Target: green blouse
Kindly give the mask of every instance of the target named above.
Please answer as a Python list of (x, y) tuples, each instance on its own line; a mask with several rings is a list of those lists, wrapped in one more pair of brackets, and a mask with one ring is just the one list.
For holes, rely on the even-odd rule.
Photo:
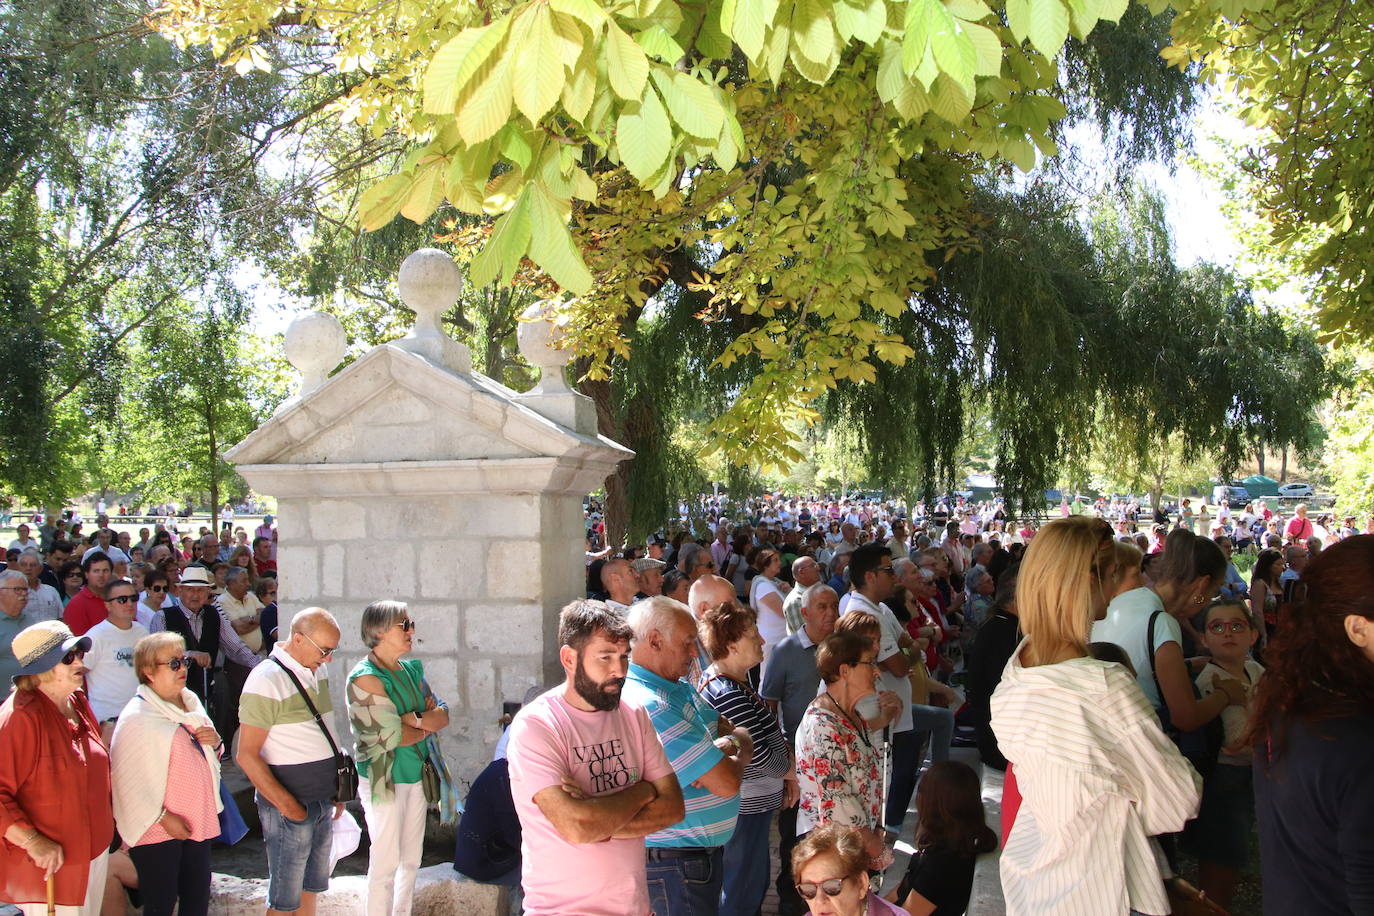
[[(400, 670), (392, 671), (376, 665), (370, 655), (359, 661), (349, 675), (350, 682), (361, 675), (373, 675), (379, 678), (397, 713), (403, 717), (425, 709), (423, 664), (419, 659), (402, 660)], [(422, 764), (428, 757), (427, 743), (423, 741), (413, 745), (396, 747), (393, 752), (392, 781), (397, 784), (411, 784), (420, 782)], [(360, 775), (367, 778), (370, 760), (358, 759), (357, 764)]]

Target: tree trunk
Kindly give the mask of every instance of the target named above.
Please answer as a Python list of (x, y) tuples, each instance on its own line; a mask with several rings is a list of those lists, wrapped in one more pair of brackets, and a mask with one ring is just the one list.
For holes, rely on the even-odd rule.
[[(606, 545), (620, 545), (624, 541), (628, 524), (629, 509), (627, 499), (629, 471), (629, 460), (618, 464), (615, 472), (606, 478), (604, 484), (606, 497), (603, 509), (603, 519), (605, 526)], [(609, 379), (579, 381), (578, 386), (584, 394), (592, 398), (597, 410), (598, 428), (601, 434), (615, 441), (621, 441), (620, 431), (616, 422)]]
[(1256, 453), (1258, 468), (1258, 474), (1262, 476), (1266, 474), (1266, 451), (1265, 444), (1261, 443), (1257, 449)]
[(1287, 445), (1282, 448), (1281, 455), (1281, 463), (1279, 483), (1287, 483), (1288, 469), (1289, 449)]
[(211, 525), (211, 532), (218, 534), (219, 524), (218, 519), (219, 515), (218, 454), (214, 408), (212, 403), (206, 411), (209, 463), (209, 490)]

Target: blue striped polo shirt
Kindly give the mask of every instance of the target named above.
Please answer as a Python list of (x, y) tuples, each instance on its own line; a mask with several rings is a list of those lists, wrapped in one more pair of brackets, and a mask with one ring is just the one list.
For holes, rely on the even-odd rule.
[(648, 713), (682, 789), (686, 812), (683, 820), (646, 837), (647, 847), (722, 847), (733, 835), (740, 806), (739, 793), (724, 799), (692, 784), (724, 758), (714, 744), (718, 715), (684, 680), (670, 681), (641, 666), (631, 663), (623, 690), (623, 699), (644, 708)]

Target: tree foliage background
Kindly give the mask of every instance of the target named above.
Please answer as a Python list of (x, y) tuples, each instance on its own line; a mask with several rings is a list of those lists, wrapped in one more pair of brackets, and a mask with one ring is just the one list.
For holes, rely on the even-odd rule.
[[(1310, 327), (1255, 307), (1243, 282), (1215, 267), (1177, 268), (1157, 200), (1130, 181), (1136, 164), (1174, 156), (1199, 98), (1198, 78), (1227, 78), (1267, 137), (1243, 162), (1263, 190), (1271, 244), (1288, 245), (1295, 226), (1326, 240), (1360, 232), (1312, 202), (1332, 191), (1337, 211), (1359, 195), (1347, 175), (1272, 168), (1287, 144), (1348, 142), (1304, 107), (1338, 98), (1358, 117), (1362, 102), (1339, 91), (1368, 17), (1346, 2), (1319, 39), (1301, 34), (1304, 12), (1280, 0), (1127, 3), (1123, 0), (524, 0), (520, 2), (167, 0), (158, 8), (46, 0), (4, 14), (5, 40), (23, 63), (5, 70), (10, 181), (0, 192), (13, 258), (0, 264), (6, 350), (30, 361), (27, 393), (0, 410), (0, 445), (21, 457), (9, 485), (26, 494), (70, 492), (75, 480), (23, 480), (73, 466), (88, 480), (98, 424), (62, 412), (73, 397), (120, 405), (107, 386), (134, 378), (97, 365), (154, 364), (175, 337), (135, 334), (159, 314), (198, 301), (196, 322), (230, 315), (206, 295), (246, 256), (289, 291), (339, 313), (357, 343), (394, 337), (406, 323), (391, 281), (405, 253), (438, 238), (468, 269), (471, 293), (449, 319), (487, 373), (518, 387), (532, 380), (511, 343), (515, 316), (527, 302), (556, 294), (571, 319), (580, 386), (596, 400), (602, 428), (641, 456), (606, 483), (613, 535), (656, 528), (679, 497), (723, 476), (738, 485), (803, 464), (806, 441), (841, 441), (869, 478), (913, 493), (952, 482), (975, 424), (995, 452), (995, 472), (1018, 499), (1032, 501), (1066, 467), (1096, 454), (1143, 463), (1167, 441), (1227, 472), (1262, 443), (1311, 448), (1313, 412), (1333, 382)], [(1311, 95), (1291, 102), (1292, 76), (1267, 70), (1250, 48), (1290, 33), (1336, 59), (1304, 70)], [(1329, 329), (1360, 287), (1347, 274), (1322, 286)], [(1089, 205), (1070, 191), (1085, 157), (1105, 182)], [(85, 298), (43, 294), (98, 268), (106, 279)], [(1098, 151), (1056, 158), (1076, 129), (1096, 131)], [(37, 445), (25, 429), (64, 429), (71, 433)], [(55, 31), (51, 21), (75, 6), (79, 28)], [(246, 393), (258, 416), (273, 397)]]

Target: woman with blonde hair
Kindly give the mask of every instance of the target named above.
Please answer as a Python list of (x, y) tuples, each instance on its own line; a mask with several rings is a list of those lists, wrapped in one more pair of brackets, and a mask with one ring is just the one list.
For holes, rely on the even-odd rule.
[(1023, 638), (991, 700), (991, 724), (1002, 753), (1014, 764), (1023, 800), (999, 864), (1008, 916), (1102, 916), (1132, 912), (1163, 914), (1171, 911), (1162, 875), (1160, 855), (1150, 836), (1178, 831), (1197, 811), (1201, 786), (1197, 775), (1163, 731), (1132, 674), (1120, 665), (1093, 659), (1088, 648), (1094, 621), (1102, 618), (1116, 585), (1116, 555), (1110, 525), (1098, 518), (1075, 516), (1044, 525), (1029, 548), (1019, 573), (1016, 600)]

